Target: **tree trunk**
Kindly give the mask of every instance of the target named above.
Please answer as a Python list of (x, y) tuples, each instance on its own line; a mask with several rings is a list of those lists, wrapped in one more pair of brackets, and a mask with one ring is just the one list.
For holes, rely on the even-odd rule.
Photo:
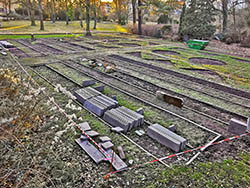
[(31, 26), (36, 26), (35, 19), (35, 9), (34, 11), (35, 7), (35, 3), (36, 4), (35, 0), (31, 1), (33, 2), (29, 1), (29, 3), (31, 7), (29, 10), (30, 22), (31, 20)]
[(38, 7), (39, 11), (40, 25), (40, 30), (44, 30), (43, 14), (43, 8), (42, 10), (41, 0), (38, 0)]
[(224, 34), (227, 30), (228, 15), (228, 0), (223, 0), (222, 3), (222, 8), (223, 22), (222, 26), (223, 24), (223, 32)]
[(141, 0), (138, 0), (138, 35), (142, 35), (142, 12), (141, 7), (142, 3)]
[(86, 37), (90, 37), (91, 36), (90, 27), (90, 0), (86, 0)]
[(68, 0), (66, 0), (66, 25), (69, 25), (69, 21), (68, 10), (69, 12), (68, 7)]
[(132, 5), (133, 19), (133, 23), (135, 26), (136, 22), (136, 0), (132, 0)]
[(55, 6), (55, 0), (52, 0), (52, 8), (51, 6), (52, 12), (52, 23), (55, 23), (56, 19)]
[(179, 27), (178, 34), (180, 38), (184, 37), (182, 36), (182, 32), (183, 22), (186, 11), (186, 3), (185, 0), (182, 8), (182, 11), (180, 16)]
[(80, 3), (79, 7), (80, 5), (79, 9), (80, 15), (80, 27), (83, 28), (83, 16), (82, 7)]
[(96, 30), (97, 24), (97, 17), (96, 6), (96, 2), (94, 2), (93, 10), (94, 16), (94, 24), (93, 29)]

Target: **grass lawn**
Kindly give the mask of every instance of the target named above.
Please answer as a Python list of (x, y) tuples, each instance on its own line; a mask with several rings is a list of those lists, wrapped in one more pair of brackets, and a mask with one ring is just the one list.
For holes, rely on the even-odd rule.
[[(69, 25), (66, 25), (65, 21), (59, 21), (54, 24), (50, 21), (46, 21), (44, 22), (45, 26), (45, 30), (44, 31), (40, 31), (40, 25), (38, 21), (36, 21), (37, 26), (30, 26), (30, 21), (9, 21), (7, 22), (2, 22), (2, 28), (0, 28), (0, 34), (12, 34), (8, 36), (4, 35), (0, 36), (0, 39), (25, 38), (30, 38), (30, 36), (29, 35), (25, 35), (21, 36), (15, 35), (13, 37), (13, 34), (27, 34), (33, 33), (38, 34), (61, 33), (81, 33), (85, 31), (86, 25), (85, 23), (83, 28), (80, 27), (80, 21), (75, 21), (69, 22)], [(98, 23), (97, 26), (97, 30), (95, 31), (116, 32), (127, 32), (127, 28), (114, 23)], [(93, 32), (93, 26), (94, 22), (91, 22), (91, 29)], [(66, 37), (64, 36), (58, 35), (61, 37)], [(69, 36), (71, 35), (67, 35), (65, 36)]]

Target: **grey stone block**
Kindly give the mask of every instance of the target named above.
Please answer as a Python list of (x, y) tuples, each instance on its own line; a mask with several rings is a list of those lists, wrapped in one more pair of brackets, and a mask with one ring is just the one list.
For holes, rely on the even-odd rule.
[(115, 127), (117, 127), (117, 126), (122, 128), (124, 133), (127, 133), (128, 129), (129, 131), (130, 123), (125, 120), (118, 115), (120, 114), (118, 114), (112, 110), (110, 110), (104, 113), (104, 117), (103, 119), (110, 124)]
[(111, 131), (118, 133), (125, 131), (120, 127), (114, 127), (110, 129), (112, 130)]
[(13, 48), (16, 47), (12, 44), (6, 41), (0, 41), (0, 45), (4, 46), (6, 48)]
[(138, 124), (139, 126), (143, 124), (144, 122), (144, 116), (133, 111), (123, 106), (118, 109), (120, 109), (127, 114), (132, 117), (133, 117), (138, 120)]
[(173, 132), (176, 132), (176, 125), (172, 125), (168, 127), (169, 130)]
[(126, 159), (125, 154), (122, 147), (120, 146), (117, 147), (117, 148), (119, 155), (122, 160), (125, 160)]
[(99, 136), (99, 133), (95, 131), (91, 130), (93, 131), (86, 131), (86, 134), (90, 136), (90, 137), (94, 137)]
[(103, 136), (99, 138), (101, 142), (107, 142), (112, 140), (107, 136)]
[(144, 111), (143, 108), (140, 108), (136, 110), (136, 113), (143, 115), (144, 115)]
[(84, 102), (84, 107), (88, 109), (90, 111), (94, 113), (100, 117), (101, 117), (106, 110), (107, 110), (107, 106), (106, 106), (99, 102), (93, 99), (90, 99)]
[(88, 140), (88, 137), (86, 135), (82, 134), (80, 138), (81, 142), (82, 141)]
[(79, 140), (81, 139), (77, 139), (75, 140), (77, 144), (79, 144), (82, 149), (93, 159), (95, 163), (99, 164), (101, 162), (105, 160), (105, 156), (95, 147), (88, 141), (87, 140), (83, 141)]
[(89, 92), (91, 91), (87, 88), (84, 88), (80, 89), (76, 91), (75, 92), (74, 94), (79, 102), (83, 104), (84, 104), (85, 101), (92, 98), (93, 97), (100, 95), (102, 94), (100, 93), (99, 93)]
[(143, 133), (141, 131), (137, 130), (134, 132), (139, 136), (143, 136)]
[(87, 122), (84, 122), (79, 124), (80, 128), (84, 131), (88, 131), (92, 129), (91, 128)]
[(247, 128), (247, 124), (245, 124), (245, 123), (235, 119), (231, 119), (229, 124), (228, 131), (235, 134), (244, 134), (246, 132)]
[(153, 126), (159, 130), (159, 131), (164, 133), (164, 134), (168, 135), (173, 138), (181, 142), (181, 150), (183, 150), (186, 146), (186, 142), (187, 142), (185, 138), (184, 140), (184, 138), (180, 136), (175, 133), (173, 133), (173, 132), (158, 124), (153, 124), (155, 125), (151, 125)]
[(117, 97), (116, 96), (112, 96), (111, 98), (116, 101), (117, 101)]
[(118, 105), (110, 100), (112, 100), (113, 99), (109, 100), (111, 98), (107, 98), (103, 96), (98, 96), (94, 98), (96, 99), (96, 100), (101, 103), (107, 106), (107, 109), (111, 109), (116, 107)]
[(123, 111), (119, 108), (118, 108), (114, 110), (116, 114), (120, 116), (120, 118), (122, 118), (126, 120), (127, 122), (131, 124), (131, 126), (129, 128), (130, 131), (133, 127), (138, 126), (139, 122), (137, 119), (131, 116)]
[(104, 150), (107, 150), (113, 147), (114, 146), (112, 142), (108, 141), (109, 142), (105, 142), (100, 145), (102, 146)]
[[(112, 163), (112, 165), (114, 168), (114, 169), (118, 171), (123, 169), (126, 168), (127, 168), (127, 167), (126, 163), (123, 162), (119, 156), (115, 153), (114, 154), (112, 149), (110, 149), (105, 152), (107, 152), (109, 156), (105, 155), (109, 160), (110, 163)], [(113, 161), (112, 158), (112, 153), (113, 155)]]
[(116, 104), (117, 107), (119, 104), (117, 101), (105, 95), (101, 95), (102, 97), (103, 98), (111, 102)]
[(84, 80), (82, 83), (82, 87), (87, 87), (95, 84), (95, 80)]
[(88, 88), (84, 88), (84, 90), (92, 94), (93, 95), (97, 96), (102, 95), (102, 93), (90, 87), (86, 87)]
[(149, 126), (147, 132), (148, 136), (157, 141), (163, 145), (175, 151), (175, 152), (179, 152), (181, 149), (181, 142), (161, 132), (156, 128), (153, 126)]
[(103, 92), (105, 87), (106, 86), (96, 86), (98, 87), (94, 87), (94, 89), (100, 92)]
[(250, 118), (248, 118), (247, 123), (247, 131), (250, 132)]

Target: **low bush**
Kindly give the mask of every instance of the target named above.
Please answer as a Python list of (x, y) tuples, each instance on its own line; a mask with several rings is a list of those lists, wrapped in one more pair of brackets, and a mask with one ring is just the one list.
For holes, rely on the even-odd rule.
[[(147, 36), (155, 37), (159, 38), (162, 37), (162, 32), (161, 30), (164, 25), (163, 24), (151, 25), (144, 25), (143, 23), (142, 28), (142, 35)], [(132, 34), (138, 34), (138, 25), (128, 25), (128, 32)]]
[(245, 47), (250, 48), (250, 35), (246, 37), (241, 41), (241, 47)]

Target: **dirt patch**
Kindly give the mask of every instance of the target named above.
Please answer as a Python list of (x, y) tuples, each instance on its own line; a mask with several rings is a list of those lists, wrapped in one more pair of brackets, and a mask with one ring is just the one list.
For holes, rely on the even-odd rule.
[(108, 46), (102, 45), (98, 45), (98, 47), (110, 49), (113, 48), (118, 48), (120, 47), (114, 46)]
[(130, 52), (126, 53), (126, 54), (137, 57), (142, 58), (141, 53), (142, 52)]
[(181, 53), (169, 50), (153, 50), (153, 52), (158, 54), (165, 55), (178, 55)]
[(200, 52), (201, 55), (212, 56), (220, 56), (217, 54), (204, 52)]
[(169, 60), (161, 60), (157, 59), (159, 60), (152, 60), (155, 62), (162, 63), (170, 65), (172, 65), (172, 62)]
[(118, 43), (118, 45), (129, 47), (137, 47), (142, 46), (140, 44), (132, 43)]
[(150, 42), (149, 41), (149, 45), (160, 45), (158, 43)]
[(226, 65), (226, 63), (222, 61), (213, 59), (205, 58), (191, 58), (189, 59), (192, 63), (197, 64), (201, 64), (214, 65), (218, 65), (223, 66), (221, 65)]
[(181, 69), (186, 70), (194, 72), (205, 75), (209, 75), (219, 77), (221, 79), (223, 78), (217, 73), (213, 71), (205, 69), (199, 69), (187, 68), (183, 68)]
[(25, 53), (25, 52), (20, 49), (16, 48), (9, 48), (9, 51), (13, 54), (19, 58), (26, 58), (31, 56)]
[(250, 60), (246, 60), (238, 58), (232, 57), (231, 56), (232, 59), (242, 62), (246, 63), (250, 63)]

